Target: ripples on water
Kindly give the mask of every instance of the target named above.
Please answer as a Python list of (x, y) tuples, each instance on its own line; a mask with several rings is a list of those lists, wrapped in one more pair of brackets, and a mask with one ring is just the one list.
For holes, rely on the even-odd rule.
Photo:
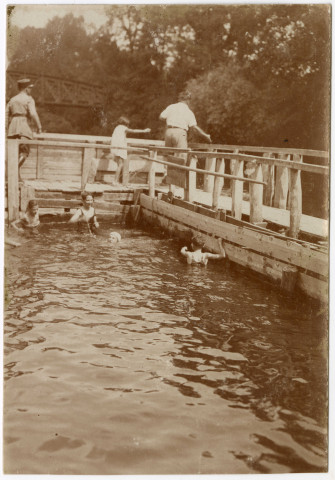
[(281, 296), (276, 289), (225, 262), (210, 263), (207, 267), (188, 266), (179, 254), (180, 246), (172, 239), (148, 236), (144, 231), (118, 228), (123, 238), (120, 244), (112, 246), (102, 237), (79, 236), (68, 230), (52, 230), (48, 228), (39, 237), (6, 252), (7, 288), (7, 306), (4, 335), (5, 350), (4, 415), (4, 464), (6, 473), (47, 474), (208, 474), (314, 472), (326, 471), (327, 466), (327, 330), (326, 315), (297, 299), (291, 300)]

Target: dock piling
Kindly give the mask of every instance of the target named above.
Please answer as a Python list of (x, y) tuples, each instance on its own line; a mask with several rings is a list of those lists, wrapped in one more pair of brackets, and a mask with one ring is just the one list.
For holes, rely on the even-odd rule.
[(19, 173), (18, 169), (19, 155), (19, 141), (16, 139), (8, 139), (7, 144), (7, 162), (8, 184), (8, 219), (9, 223), (19, 218)]
[[(263, 185), (261, 184), (249, 183), (250, 201), (250, 222), (255, 224), (262, 222), (263, 218), (262, 214), (263, 194)], [(260, 163), (256, 163), (254, 172), (251, 174), (251, 178), (259, 181), (263, 181), (262, 165)]]
[[(302, 213), (302, 200), (301, 177), (300, 170), (291, 169), (290, 174), (290, 194), (289, 198), (290, 220), (289, 236), (293, 238), (297, 238), (299, 233), (301, 217)], [(302, 162), (303, 158), (301, 155), (295, 154), (293, 156), (293, 160), (297, 162)]]
[[(232, 180), (232, 216), (239, 220), (241, 219), (242, 215), (243, 188), (243, 182), (238, 180)], [(231, 161), (232, 170), (233, 172), (232, 174), (241, 178), (244, 176), (243, 171), (244, 165), (244, 161), (236, 159), (236, 160)], [(240, 152), (236, 149), (233, 153), (237, 154)]]

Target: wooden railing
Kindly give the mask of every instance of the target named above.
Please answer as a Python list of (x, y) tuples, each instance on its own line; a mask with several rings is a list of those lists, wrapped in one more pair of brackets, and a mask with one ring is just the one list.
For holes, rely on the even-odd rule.
[[(303, 163), (303, 157), (307, 156), (328, 159), (328, 153), (320, 151), (258, 147), (240, 147), (236, 146), (195, 144), (186, 149), (170, 148), (164, 147), (161, 141), (129, 139), (127, 151), (138, 155), (150, 163), (148, 178), (149, 196), (156, 196), (155, 165), (162, 164), (177, 170), (185, 176), (184, 198), (191, 202), (197, 199), (197, 174), (204, 174), (204, 190), (212, 195), (212, 208), (217, 210), (225, 179), (230, 179), (232, 203), (231, 215), (240, 221), (242, 217), (243, 187), (246, 182), (249, 186), (250, 212), (250, 222), (256, 224), (263, 222), (263, 205), (290, 210), (290, 224), (289, 235), (295, 239), (298, 235), (302, 210), (301, 171), (325, 175), (329, 174), (328, 166)], [(57, 138), (52, 138), (52, 134), (38, 136), (35, 140), (7, 140), (8, 218), (10, 222), (19, 217), (19, 182), (18, 169), (20, 144), (27, 144), (42, 151), (62, 149), (71, 152), (75, 150), (78, 154), (75, 160), (77, 178), (81, 180), (81, 188), (85, 187), (92, 159), (98, 151), (111, 149), (109, 137), (94, 137), (63, 135), (53, 134)], [(37, 153), (36, 166), (36, 179), (43, 170), (43, 154)], [(125, 161), (123, 183), (128, 184), (129, 166)], [(206, 163), (205, 169), (197, 168), (197, 161), (204, 158)], [(230, 163), (230, 173), (225, 173), (226, 162)], [(81, 158), (78, 166), (77, 158)], [(63, 161), (66, 166), (66, 157)]]

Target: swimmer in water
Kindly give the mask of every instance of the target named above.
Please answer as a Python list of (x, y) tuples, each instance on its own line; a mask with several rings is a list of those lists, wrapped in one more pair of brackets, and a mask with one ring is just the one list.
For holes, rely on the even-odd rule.
[(202, 252), (203, 244), (197, 237), (193, 237), (191, 243), (193, 251), (189, 251), (186, 246), (181, 249), (181, 254), (187, 258), (187, 264), (200, 264), (207, 265), (209, 259), (221, 259), (226, 256), (225, 251), (222, 245), (222, 239), (218, 239), (219, 246), (221, 254), (215, 254), (207, 252)]
[(38, 210), (39, 210), (38, 204), (36, 200), (29, 200), (25, 214), (22, 219), (18, 219), (11, 223), (14, 229), (21, 233), (28, 229), (31, 231), (36, 228), (40, 225), (39, 214)]
[(93, 206), (93, 197), (90, 193), (86, 192), (82, 192), (81, 197), (84, 205), (79, 208), (76, 211), (69, 221), (69, 223), (78, 223), (78, 227), (80, 225), (87, 224), (88, 229), (91, 234), (95, 234), (97, 229), (99, 228), (99, 224), (97, 220), (95, 210)]
[(117, 243), (121, 241), (121, 235), (117, 232), (111, 232), (109, 236), (109, 241), (112, 243)]

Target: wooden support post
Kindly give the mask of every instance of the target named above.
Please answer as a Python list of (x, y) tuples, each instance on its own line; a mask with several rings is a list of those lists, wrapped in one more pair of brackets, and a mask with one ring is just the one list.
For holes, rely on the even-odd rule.
[[(190, 201), (188, 202), (193, 202), (196, 196), (196, 172), (189, 171), (187, 175), (186, 176), (186, 187), (184, 196), (185, 200)], [(189, 167), (192, 168), (196, 168), (197, 164), (197, 158), (196, 156), (192, 156), (190, 160)]]
[[(219, 200), (223, 185), (224, 178), (222, 177), (215, 177), (214, 182), (213, 194), (212, 199), (212, 206), (216, 211), (219, 207)], [(225, 162), (224, 158), (218, 158), (216, 162), (216, 172), (224, 174), (225, 170)]]
[(33, 199), (35, 199), (35, 190), (32, 186), (22, 185), (21, 187), (20, 204), (20, 208), (21, 212), (25, 212), (29, 201)]
[(294, 291), (298, 276), (298, 270), (296, 267), (292, 266), (286, 266), (288, 267), (284, 267), (282, 271), (281, 286), (282, 289), (289, 293), (291, 293)]
[[(288, 190), (288, 167), (281, 167), (277, 166), (276, 169), (275, 193), (274, 196), (274, 208), (286, 209), (287, 204)], [(278, 154), (278, 159), (290, 160), (290, 155), (282, 154)]]
[(40, 179), (43, 178), (43, 168), (44, 164), (43, 159), (43, 147), (39, 147), (37, 144), (36, 155), (36, 179)]
[[(244, 181), (234, 180), (232, 182), (232, 216), (240, 220), (242, 217), (242, 211), (243, 191), (243, 187)], [(233, 171), (232, 173), (234, 176), (243, 177), (243, 173), (244, 161), (242, 160), (234, 160), (233, 165)], [(233, 153), (239, 153), (238, 152)]]
[[(214, 176), (206, 174), (204, 176), (204, 191), (207, 192), (213, 192), (214, 184)], [(211, 158), (206, 158), (205, 166), (205, 170), (215, 172), (216, 164), (216, 158), (209, 157)], [(215, 150), (209, 150), (212, 151), (217, 151)]]
[[(150, 161), (148, 176), (149, 190), (149, 196), (153, 198), (155, 197), (155, 175), (156, 165), (154, 161)], [(151, 151), (150, 152), (150, 156), (153, 160), (157, 158), (157, 151), (153, 150)]]
[[(298, 238), (302, 213), (302, 198), (301, 179), (301, 175), (300, 170), (291, 169), (290, 174), (290, 194), (289, 198), (290, 220), (289, 236), (293, 238)], [(299, 162), (303, 162), (303, 157), (297, 154), (293, 154), (293, 161)]]
[[(274, 179), (275, 181), (275, 169), (274, 165), (262, 164), (263, 180), (266, 184), (263, 190), (263, 205), (271, 206), (273, 205), (273, 201), (275, 186)], [(275, 157), (274, 153), (264, 153), (263, 156), (269, 158), (273, 158)]]
[(7, 160), (8, 182), (8, 219), (9, 223), (19, 218), (19, 178), (18, 173), (19, 149), (19, 145), (18, 140), (14, 139), (7, 139)]
[(95, 155), (95, 148), (91, 148), (87, 147), (89, 148), (84, 148), (82, 166), (81, 187), (82, 191), (85, 190), (85, 189), (90, 171), (91, 167), (92, 159)]
[[(129, 182), (129, 158), (127, 153), (127, 158), (124, 159), (123, 162), (122, 182), (123, 186), (127, 186)], [(151, 163), (153, 163), (152, 161)]]
[[(263, 195), (263, 185), (259, 184), (249, 183), (250, 201), (250, 222), (255, 224), (263, 221), (262, 211)], [(262, 166), (260, 163), (255, 165), (255, 169), (251, 176), (254, 180), (263, 181)]]

